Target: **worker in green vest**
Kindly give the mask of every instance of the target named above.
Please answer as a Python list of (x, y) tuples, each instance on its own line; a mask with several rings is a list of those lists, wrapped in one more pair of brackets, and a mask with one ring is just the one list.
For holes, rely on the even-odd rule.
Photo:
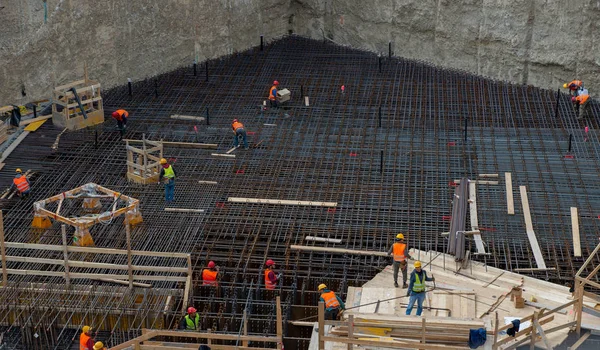
[(407, 296), (410, 296), (409, 301), (407, 308), (406, 315), (410, 315), (412, 311), (415, 301), (418, 303), (416, 315), (421, 316), (423, 310), (422, 306), (426, 295), (426, 290), (425, 281), (433, 281), (436, 279), (433, 277), (429, 278), (426, 274), (426, 271), (422, 269), (422, 265), (420, 261), (415, 261), (414, 266), (415, 269), (411, 272), (409, 286), (407, 293)]
[(168, 163), (166, 159), (163, 158), (159, 160), (162, 167), (159, 176), (159, 185), (161, 181), (164, 182), (165, 190), (165, 199), (168, 204), (174, 199), (174, 193), (176, 173), (175, 172), (172, 165)]
[(179, 325), (179, 329), (189, 330), (193, 330), (197, 331), (200, 330), (200, 325), (199, 323), (200, 317), (197, 311), (194, 307), (189, 307), (187, 310), (187, 315), (183, 318), (182, 319)]

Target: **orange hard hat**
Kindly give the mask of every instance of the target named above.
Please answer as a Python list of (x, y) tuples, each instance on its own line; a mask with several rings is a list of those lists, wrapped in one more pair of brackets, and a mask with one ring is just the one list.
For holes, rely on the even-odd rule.
[(232, 121), (233, 123), (238, 122), (238, 119), (235, 119)]
[(276, 79), (273, 83), (273, 85), (279, 85), (279, 83)]
[(187, 313), (190, 314), (195, 313), (197, 311), (194, 307), (190, 307), (187, 309)]
[(270, 259), (266, 261), (266, 266), (271, 266), (275, 265), (275, 262), (272, 260)]
[(214, 261), (210, 261), (208, 264), (209, 269), (210, 268), (214, 268), (216, 265)]

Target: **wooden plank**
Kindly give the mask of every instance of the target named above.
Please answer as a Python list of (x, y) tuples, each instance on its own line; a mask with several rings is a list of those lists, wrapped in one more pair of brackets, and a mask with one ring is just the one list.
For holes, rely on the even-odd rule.
[[(348, 338), (350, 339), (354, 339), (354, 315), (350, 314), (348, 317)], [(353, 344), (349, 343), (348, 345), (347, 343), (347, 350), (351, 350), (354, 348)]]
[[(63, 260), (64, 268), (65, 272), (64, 272), (66, 284), (69, 288), (70, 284), (69, 263), (68, 250), (68, 246), (66, 232), (66, 225), (62, 224), (64, 225), (61, 225), (61, 231), (63, 247), (63, 252), (64, 262)], [(26, 258), (30, 259), (32, 258), (28, 257)]]
[(164, 211), (171, 212), (191, 213), (201, 213), (205, 211), (202, 209), (195, 209), (177, 208), (164, 208)]
[(283, 343), (283, 331), (282, 316), (281, 303), (280, 296), (276, 296), (276, 332), (278, 340), (277, 345), (277, 349), (282, 349)]
[(24, 130), (32, 132), (35, 131), (45, 123), (47, 119), (43, 120), (37, 121), (26, 126)]
[[(90, 253), (108, 254), (127, 255), (127, 250), (122, 250), (111, 248), (83, 247), (73, 246), (69, 246), (67, 251), (71, 252)], [(11, 248), (41, 250), (62, 251), (64, 247), (57, 245), (37, 244), (13, 242), (6, 242), (6, 247)], [(172, 258), (187, 258), (189, 254), (184, 253), (143, 251), (132, 250), (130, 254), (138, 256), (148, 256)]]
[(322, 237), (306, 236), (305, 239), (307, 241), (327, 242), (330, 243), (336, 243), (338, 244), (342, 242), (342, 239), (326, 238)]
[(126, 239), (127, 257), (128, 274), (129, 284), (129, 290), (133, 289), (133, 274), (132, 263), (131, 244), (131, 240), (130, 225), (126, 217), (125, 222)]
[(0, 159), (0, 163), (5, 161), (10, 155), (25, 138), (26, 137), (27, 137), (30, 132), (28, 131), (23, 131), (8, 147), (3, 153), (2, 151), (2, 155)]
[[(33, 276), (62, 277), (64, 277), (64, 273), (59, 271), (24, 270), (16, 269), (7, 269), (8, 274), (18, 275)], [(72, 273), (71, 273), (70, 275), (71, 279), (84, 279), (105, 278), (123, 280), (129, 280), (129, 275), (101, 274)], [(134, 280), (153, 281), (164, 281), (185, 282), (187, 277), (166, 276), (150, 275), (137, 275), (132, 277)]]
[(55, 91), (60, 93), (64, 95), (65, 91), (63, 91), (75, 86), (85, 84), (87, 80), (83, 79), (82, 80), (78, 80), (70, 83), (58, 86), (54, 88)]
[[(164, 146), (167, 146), (183, 148), (193, 148), (212, 149), (216, 149), (218, 146), (218, 144), (195, 143), (182, 142), (160, 141), (145, 140), (149, 143), (153, 141), (157, 147), (159, 142), (161, 144)], [(122, 141), (133, 143), (142, 143), (144, 140), (132, 139), (123, 139)]]
[[(472, 183), (484, 185), (498, 185), (499, 183), (498, 181), (480, 180), (469, 180), (469, 183)], [(453, 182), (457, 184), (460, 184), (461, 179), (455, 179)]]
[(271, 204), (286, 205), (309, 206), (336, 207), (338, 202), (336, 202), (307, 201), (287, 200), (272, 199), (250, 198), (232, 197), (228, 197), (228, 202), (243, 203), (250, 203)]
[(237, 146), (235, 147), (234, 147), (225, 152), (225, 154), (229, 154), (233, 152), (235, 150), (241, 146)]
[(498, 178), (499, 176), (499, 174), (478, 174), (479, 177), (488, 178)]
[(512, 269), (512, 271), (517, 272), (538, 272), (549, 271), (553, 271), (557, 269), (555, 268), (514, 268), (516, 269)]
[(205, 119), (204, 117), (185, 115), (179, 115), (175, 114), (170, 116), (171, 119), (183, 120), (194, 121), (204, 121)]
[(520, 190), (523, 209), (526, 227), (526, 230), (534, 256), (538, 268), (546, 269), (546, 265), (542, 254), (533, 228), (528, 199), (527, 195), (526, 186), (520, 186)]
[[(95, 280), (112, 283), (120, 284), (125, 285), (129, 285), (129, 281), (120, 280), (105, 278), (91, 278), (89, 279)], [(151, 288), (152, 286), (151, 284), (147, 284), (138, 282), (133, 282), (133, 285), (137, 287), (147, 288)]]
[(579, 223), (578, 211), (577, 207), (570, 207), (571, 215), (572, 233), (573, 237), (574, 255), (576, 257), (580, 257), (582, 256), (580, 240)]
[(513, 190), (512, 183), (512, 177), (510, 172), (506, 172), (505, 175), (506, 188), (507, 206), (507, 213), (510, 215), (515, 215), (514, 206)]
[(422, 344), (421, 343), (396, 341), (381, 340), (349, 339), (345, 337), (323, 337), (324, 341), (342, 343), (346, 344), (350, 343), (356, 345), (364, 345), (370, 347), (402, 349), (411, 349), (434, 350), (469, 350), (469, 348), (464, 346), (448, 346), (444, 345)]
[(324, 304), (321, 300), (318, 303), (318, 350), (325, 350), (324, 330), (325, 322), (324, 316), (325, 316)]
[(345, 249), (341, 248), (321, 247), (312, 246), (290, 245), (290, 249), (295, 250), (308, 251), (329, 253), (336, 254), (349, 254), (356, 255), (377, 256), (388, 257), (388, 254), (386, 252), (370, 251), (364, 251)]
[(8, 286), (8, 282), (7, 280), (8, 278), (6, 258), (6, 250), (5, 239), (3, 219), (3, 212), (4, 211), (0, 210), (0, 253), (1, 257), (2, 269), (3, 280), (2, 284), (3, 288)]
[(211, 153), (211, 156), (225, 157), (230, 158), (235, 158), (236, 156), (237, 155), (231, 154), (225, 154), (215, 153)]
[[(553, 350), (553, 348), (551, 344), (546, 336), (544, 331), (541, 326), (541, 324), (540, 326), (537, 320), (533, 322), (537, 331), (542, 338), (543, 341), (546, 346), (546, 350)], [(533, 346), (533, 342), (532, 340), (532, 344)]]
[(575, 350), (579, 348), (587, 339), (591, 334), (591, 331), (588, 331), (577, 340), (572, 346), (568, 347), (568, 350)]
[[(476, 182), (469, 182), (469, 200), (470, 214), (471, 230), (475, 231), (479, 230), (478, 223), (477, 209), (476, 200)], [(475, 241), (478, 254), (486, 254), (485, 248), (481, 237), (480, 233), (472, 235)]]
[(215, 185), (219, 183), (215, 181), (209, 181), (201, 180), (197, 182), (200, 184), (213, 184)]
[[(516, 333), (514, 337), (508, 335), (502, 339), (497, 341), (494, 345), (499, 346), (505, 344), (514, 340), (514, 339), (519, 337), (530, 332), (532, 332), (533, 326), (533, 325), (524, 329), (520, 329), (520, 331)], [(540, 326), (550, 322), (554, 320), (554, 316), (549, 316), (539, 321)], [(508, 327), (507, 329), (513, 326), (511, 325), (507, 325)]]
[(592, 253), (588, 257), (584, 263), (577, 272), (575, 277), (579, 277), (583, 271), (587, 268), (587, 266), (596, 256), (596, 255), (600, 249), (600, 242), (595, 248)]

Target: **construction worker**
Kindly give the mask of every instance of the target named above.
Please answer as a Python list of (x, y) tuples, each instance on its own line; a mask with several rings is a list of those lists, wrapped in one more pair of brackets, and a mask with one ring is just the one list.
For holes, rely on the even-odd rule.
[(274, 270), (275, 266), (275, 262), (270, 259), (266, 261), (266, 265), (267, 267), (264, 272), (265, 286), (265, 288), (269, 290), (273, 290), (276, 288), (277, 284), (278, 283), (281, 276), (281, 274), (276, 274)]
[(30, 185), (28, 179), (22, 174), (22, 170), (18, 167), (16, 170), (16, 175), (14, 179), (13, 178), (13, 183), (11, 187), (11, 190), (16, 190), (17, 197), (18, 196), (24, 198), (30, 194)]
[(402, 270), (403, 284), (402, 288), (407, 288), (408, 286), (406, 282), (407, 280), (407, 259), (412, 259), (409, 254), (407, 246), (404, 239), (404, 235), (401, 233), (396, 234), (396, 242), (392, 245), (388, 251), (388, 256), (392, 255), (394, 260), (393, 265), (394, 286), (399, 288), (398, 281), (398, 276), (399, 270)]
[(345, 305), (343, 302), (333, 291), (329, 290), (325, 284), (321, 284), (318, 286), (318, 290), (320, 293), (320, 297), (319, 301), (325, 302), (325, 320), (337, 320), (339, 311), (345, 309)]
[(93, 350), (107, 350), (107, 349), (102, 342), (99, 341), (95, 343), (93, 347)]
[(82, 328), (82, 332), (80, 336), (80, 350), (91, 350), (95, 349), (94, 346), (94, 340), (91, 333), (92, 328), (91, 327), (86, 325)]
[(581, 89), (579, 93), (576, 97), (572, 97), (572, 101), (576, 104), (576, 111), (578, 111), (578, 119), (582, 119), (588, 115), (590, 107), (590, 97), (587, 89)]
[(166, 159), (163, 158), (159, 160), (162, 167), (160, 172), (159, 179), (159, 184), (163, 181), (165, 188), (165, 202), (169, 203), (174, 200), (174, 193), (176, 173), (175, 172), (172, 165), (168, 163)]
[(248, 147), (247, 139), (247, 135), (243, 124), (236, 119), (235, 118), (232, 122), (231, 126), (234, 134), (234, 147), (238, 147), (239, 143), (238, 137), (239, 139), (240, 135), (243, 139), (244, 147), (247, 151)]
[(279, 84), (279, 83), (276, 79), (273, 83), (273, 86), (270, 88), (269, 93), (268, 100), (269, 98), (270, 107), (274, 108), (278, 108), (277, 93), (277, 88)]
[(563, 88), (567, 88), (569, 89), (569, 93), (576, 97), (578, 95), (578, 91), (583, 88), (583, 82), (579, 80), (574, 80), (569, 83), (567, 83), (563, 84)]
[(422, 307), (426, 294), (425, 281), (435, 281), (434, 277), (429, 278), (426, 274), (426, 271), (422, 269), (422, 265), (420, 261), (416, 261), (414, 264), (414, 269), (411, 273), (410, 278), (409, 287), (407, 291), (407, 296), (410, 296), (409, 301), (407, 308), (406, 315), (410, 315), (412, 311), (415, 301), (418, 303), (416, 315), (420, 317), (423, 309)]
[(218, 285), (217, 276), (218, 278), (219, 268), (218, 265), (217, 267), (214, 261), (209, 261), (207, 268), (203, 270), (202, 275), (203, 285), (208, 286), (216, 286)]
[(127, 118), (129, 117), (129, 113), (125, 110), (123, 109), (119, 109), (112, 113), (112, 118), (116, 120), (117, 122), (117, 127), (120, 131), (121, 135), (124, 135), (126, 130)]
[(181, 320), (179, 325), (179, 329), (192, 330), (196, 330), (196, 331), (200, 330), (200, 325), (199, 323), (200, 317), (197, 311), (194, 307), (188, 307), (187, 311), (187, 315)]

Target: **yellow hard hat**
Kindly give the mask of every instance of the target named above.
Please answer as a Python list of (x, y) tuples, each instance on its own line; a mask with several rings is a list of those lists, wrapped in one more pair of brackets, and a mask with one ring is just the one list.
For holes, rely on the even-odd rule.
[(563, 88), (567, 88), (568, 84), (566, 83), (564, 83), (563, 86)]
[(327, 288), (328, 287), (324, 284), (320, 284), (318, 287), (318, 291), (320, 291)]
[(93, 349), (96, 350), (102, 350), (104, 348), (104, 344), (100, 341), (95, 343)]
[(22, 173), (22, 170), (19, 168), (17, 168), (16, 171), (16, 173)]
[(164, 158), (161, 158), (160, 160), (160, 164), (166, 164), (167, 162), (168, 161)]
[(82, 329), (83, 333), (87, 333), (87, 332), (91, 331), (92, 328), (89, 326), (84, 326)]
[(416, 268), (420, 268), (422, 265), (420, 261), (415, 261), (414, 266)]
[(401, 233), (399, 233), (396, 235), (396, 239), (404, 239), (404, 235)]

